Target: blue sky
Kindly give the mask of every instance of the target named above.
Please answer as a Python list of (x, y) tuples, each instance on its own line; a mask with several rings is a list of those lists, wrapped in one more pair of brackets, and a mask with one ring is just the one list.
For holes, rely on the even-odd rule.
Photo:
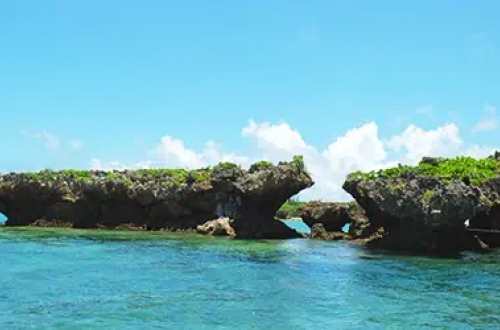
[(500, 3), (496, 1), (243, 1), (47, 1), (13, 1), (0, 3), (0, 96), (2, 171), (73, 167), (196, 166), (227, 158), (245, 163), (258, 158), (284, 158), (295, 152), (310, 153), (306, 160), (319, 164), (316, 177), (329, 179), (336, 186), (320, 188), (315, 197), (341, 196), (337, 188), (346, 172), (353, 169), (387, 166), (397, 161), (412, 162), (423, 153), (450, 155), (462, 153), (482, 155), (498, 146), (497, 108), (500, 104)]

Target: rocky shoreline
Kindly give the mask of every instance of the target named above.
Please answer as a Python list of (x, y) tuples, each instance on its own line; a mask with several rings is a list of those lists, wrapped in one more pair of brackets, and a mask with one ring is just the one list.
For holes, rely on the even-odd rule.
[(372, 248), (423, 254), (452, 254), (467, 250), (487, 251), (500, 246), (500, 154), (481, 160), (464, 157), (450, 159), (424, 158), (418, 166), (403, 166), (366, 173), (352, 173), (342, 187), (353, 196), (356, 201), (347, 203), (289, 201), (291, 197), (314, 184), (300, 157), (295, 157), (293, 161), (276, 165), (266, 162), (258, 162), (245, 171), (235, 164), (223, 163), (211, 168), (190, 171), (182, 170), (149, 170), (104, 172), (92, 171), (45, 171), (37, 173), (11, 174), (0, 176), (0, 211), (8, 217), (6, 226), (24, 226), (150, 230), (193, 231), (204, 234), (256, 239), (279, 239), (304, 237), (274, 217), (299, 217), (312, 229), (309, 238), (327, 240), (348, 240)]

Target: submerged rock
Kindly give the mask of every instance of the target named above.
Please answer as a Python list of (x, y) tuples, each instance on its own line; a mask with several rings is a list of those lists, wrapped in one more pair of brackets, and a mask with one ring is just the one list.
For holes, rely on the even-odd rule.
[[(364, 208), (372, 226), (385, 229), (380, 238), (370, 241), (370, 246), (387, 249), (412, 251), (423, 253), (451, 253), (471, 249), (483, 249), (489, 246), (499, 246), (498, 236), (479, 233), (475, 236), (471, 231), (475, 229), (500, 229), (500, 197), (500, 163), (494, 158), (479, 160), (463, 157), (453, 159), (426, 159), (417, 167), (400, 166), (396, 168), (370, 173), (355, 173), (349, 176), (343, 187)], [(469, 229), (464, 225), (467, 220), (469, 224)]]
[(209, 219), (224, 217), (235, 219), (232, 225), (239, 238), (281, 238), (300, 237), (301, 235), (284, 224), (274, 220), (275, 213), (286, 200), (300, 191), (313, 185), (313, 181), (306, 171), (301, 157), (295, 157), (292, 162), (285, 162), (274, 165), (262, 162), (247, 171), (233, 164), (222, 163), (212, 168), (189, 171), (165, 169), (105, 172), (101, 171), (44, 171), (36, 173), (7, 174), (0, 176), (0, 211), (8, 217), (6, 225), (30, 225), (41, 219), (47, 224), (59, 222), (68, 223), (77, 228), (86, 228), (130, 226), (135, 228), (179, 230), (194, 229)]
[(232, 226), (233, 220), (226, 218), (219, 218), (219, 219), (208, 221), (205, 223), (196, 227), (196, 231), (201, 234), (216, 236), (225, 236), (236, 237), (236, 232)]

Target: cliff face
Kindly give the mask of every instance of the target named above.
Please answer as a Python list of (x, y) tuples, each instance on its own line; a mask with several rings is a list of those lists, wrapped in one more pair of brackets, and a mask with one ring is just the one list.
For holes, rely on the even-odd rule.
[(301, 157), (296, 157), (292, 162), (275, 165), (263, 162), (256, 164), (246, 171), (233, 164), (223, 163), (209, 169), (189, 171), (183, 170), (149, 170), (101, 172), (97, 171), (45, 171), (37, 173), (11, 174), (0, 176), (0, 211), (8, 217), (6, 225), (64, 224), (79, 228), (107, 227), (112, 228), (124, 226), (172, 230), (193, 229), (209, 220), (221, 217), (231, 218), (238, 237), (245, 238), (280, 238), (295, 237), (299, 235), (281, 223), (273, 220), (274, 214), (287, 199), (313, 184), (312, 179), (305, 170)]
[(427, 158), (417, 167), (402, 167), (370, 173), (357, 173), (350, 175), (344, 185), (344, 189), (351, 194), (364, 209), (372, 225), (384, 229), (380, 239), (372, 241), (369, 245), (387, 249), (429, 253), (450, 253), (470, 249), (483, 249), (487, 246), (494, 247), (499, 245), (498, 236), (476, 232), (475, 229), (500, 229), (499, 197), (500, 187), (500, 162), (494, 158), (478, 160), (463, 157), (449, 160)]

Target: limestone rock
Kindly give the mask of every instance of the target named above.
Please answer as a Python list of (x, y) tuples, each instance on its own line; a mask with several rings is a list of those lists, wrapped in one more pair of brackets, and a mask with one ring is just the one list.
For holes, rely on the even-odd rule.
[(358, 238), (370, 236), (370, 224), (363, 209), (355, 202), (344, 203), (322, 202), (311, 202), (305, 204), (301, 210), (301, 217), (306, 224), (311, 228), (313, 228), (315, 224), (322, 224), (327, 232), (341, 232), (344, 226), (348, 224), (350, 238)]
[[(491, 177), (473, 185), (465, 173), (461, 178), (432, 176), (417, 173), (402, 169), (394, 175), (374, 175), (367, 177), (356, 175), (350, 175), (344, 185), (344, 189), (351, 194), (365, 211), (373, 228), (384, 228), (384, 234), (369, 243), (372, 247), (435, 254), (448, 254), (470, 249), (481, 249), (487, 246), (500, 246), (498, 236), (491, 238), (487, 235), (479, 234), (481, 244), (467, 229), (464, 224), (468, 220), (471, 228), (500, 229), (500, 177)], [(445, 160), (433, 161), (426, 160), (428, 166), (436, 166)]]
[(313, 181), (305, 169), (301, 157), (295, 157), (293, 161), (280, 163), (276, 165), (262, 163), (248, 171), (234, 164), (222, 163), (213, 168), (189, 171), (185, 170), (160, 169), (127, 171), (44, 171), (37, 173), (13, 173), (0, 176), (0, 211), (8, 217), (6, 225), (14, 226), (29, 225), (41, 219), (49, 224), (55, 220), (70, 224), (76, 228), (95, 228), (99, 227), (116, 228), (121, 226), (152, 229), (185, 230), (193, 229), (210, 219), (228, 217), (234, 220), (232, 225), (238, 238), (280, 238), (301, 237), (301, 235), (284, 224), (274, 220), (275, 213), (285, 201), (302, 190), (313, 185)]
[(196, 227), (196, 231), (201, 234), (216, 236), (226, 236), (235, 237), (236, 233), (233, 227), (231, 226), (233, 221), (228, 218), (219, 218), (219, 219), (208, 221), (205, 223)]
[(338, 231), (334, 232), (328, 231), (326, 229), (322, 223), (315, 223), (312, 227), (310, 237), (314, 239), (327, 240), (345, 240), (350, 238), (348, 234)]

